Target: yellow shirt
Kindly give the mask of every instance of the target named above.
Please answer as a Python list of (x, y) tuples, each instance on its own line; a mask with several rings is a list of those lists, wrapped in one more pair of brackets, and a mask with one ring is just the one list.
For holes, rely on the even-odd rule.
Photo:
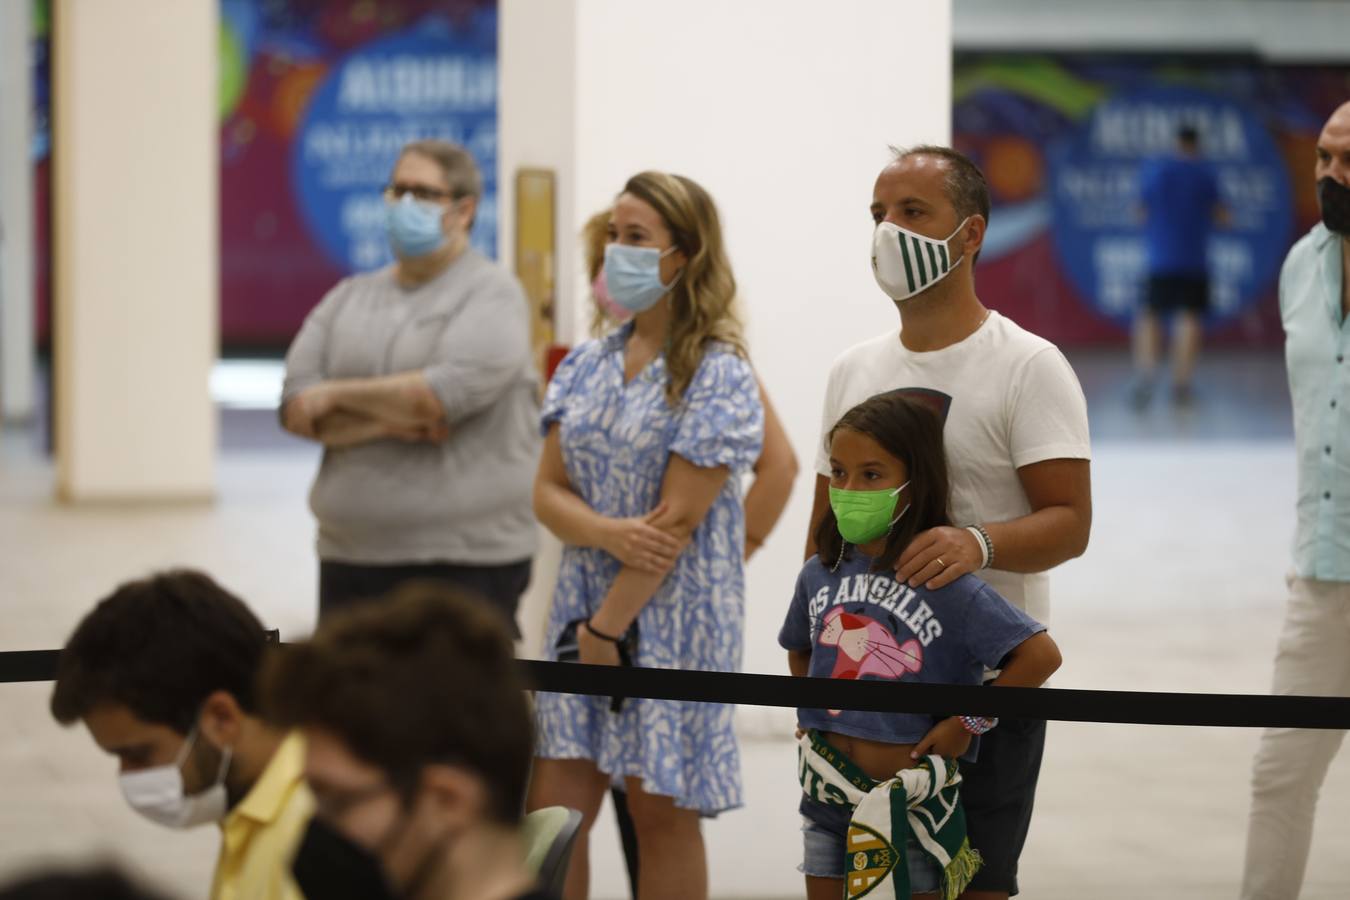
[(303, 779), (304, 742), (296, 732), (286, 737), (251, 790), (222, 821), (223, 841), (210, 895), (213, 900), (305, 900), (291, 874), (291, 862), (314, 810), (314, 799)]

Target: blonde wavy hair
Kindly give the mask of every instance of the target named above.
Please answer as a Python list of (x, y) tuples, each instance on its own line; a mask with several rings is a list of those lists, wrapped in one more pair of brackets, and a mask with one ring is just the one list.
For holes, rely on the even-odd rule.
[(593, 337), (600, 337), (612, 327), (613, 321), (607, 314), (593, 295), (593, 284), (603, 269), (605, 248), (609, 240), (609, 230), (612, 213), (612, 209), (606, 209), (592, 215), (586, 222), (581, 231), (583, 249), (588, 278), (587, 290), (592, 292), (592, 316), (590, 330)]
[(670, 231), (674, 242), (688, 261), (670, 293), (671, 321), (666, 350), (666, 365), (668, 373), (667, 400), (673, 407), (681, 401), (711, 342), (722, 342), (743, 358), (749, 358), (736, 304), (736, 282), (724, 248), (720, 222), (713, 199), (701, 186), (687, 177), (648, 170), (630, 178), (622, 190), (654, 207)]

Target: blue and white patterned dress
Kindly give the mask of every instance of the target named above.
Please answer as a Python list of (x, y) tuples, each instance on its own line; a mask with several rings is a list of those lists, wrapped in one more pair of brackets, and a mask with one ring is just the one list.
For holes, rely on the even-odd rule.
[[(744, 623), (744, 521), (740, 479), (759, 457), (764, 415), (751, 365), (721, 344), (708, 349), (679, 407), (667, 405), (667, 373), (664, 357), (658, 357), (630, 382), (624, 384), (624, 349), (631, 323), (603, 338), (579, 345), (560, 364), (549, 387), (541, 419), (545, 430), (558, 421), (562, 456), (572, 489), (598, 512), (614, 518), (647, 515), (659, 502), (662, 481), (672, 452), (700, 467), (728, 466), (732, 472), (674, 568), (639, 615), (638, 666), (735, 672), (740, 666)], [(609, 699), (540, 692), (537, 696), (537, 754), (542, 758), (595, 760), (600, 770), (615, 777), (639, 776), (647, 793), (673, 797), (677, 806), (710, 815), (742, 805), (740, 762), (729, 705), (641, 699), (627, 699), (620, 714), (611, 713)], [(596, 613), (622, 565), (604, 550), (564, 547), (546, 639), (550, 659), (565, 624)]]

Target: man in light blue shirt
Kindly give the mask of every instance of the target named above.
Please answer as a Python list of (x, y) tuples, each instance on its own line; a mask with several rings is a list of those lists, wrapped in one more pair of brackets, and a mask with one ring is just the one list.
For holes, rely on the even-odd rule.
[[(1292, 248), (1282, 269), (1279, 292), (1298, 458), (1297, 528), (1287, 613), (1275, 660), (1274, 694), (1350, 696), (1350, 408), (1350, 201), (1350, 105), (1348, 101), (1334, 112), (1319, 136), (1315, 171), (1322, 221)], [(1254, 762), (1251, 806), (1242, 894), (1244, 900), (1298, 897), (1310, 846), (1318, 790), (1344, 736), (1344, 731), (1270, 729), (1264, 733)]]

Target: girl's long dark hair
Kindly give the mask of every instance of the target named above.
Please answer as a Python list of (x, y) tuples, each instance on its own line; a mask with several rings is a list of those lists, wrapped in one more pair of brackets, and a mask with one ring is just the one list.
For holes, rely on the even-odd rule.
[[(894, 568), (897, 560), (916, 535), (928, 529), (951, 524), (948, 508), (949, 484), (946, 459), (942, 436), (943, 422), (930, 405), (909, 397), (901, 390), (877, 395), (857, 405), (844, 414), (829, 432), (827, 442), (832, 443), (835, 434), (846, 429), (868, 436), (890, 455), (903, 462), (908, 473), (909, 485), (901, 495), (898, 509), (908, 502), (910, 506), (888, 533), (884, 551), (874, 562), (873, 568), (878, 571)], [(845, 542), (839, 532), (833, 510), (828, 507), (815, 535), (818, 556), (826, 566), (833, 566), (845, 551)]]

